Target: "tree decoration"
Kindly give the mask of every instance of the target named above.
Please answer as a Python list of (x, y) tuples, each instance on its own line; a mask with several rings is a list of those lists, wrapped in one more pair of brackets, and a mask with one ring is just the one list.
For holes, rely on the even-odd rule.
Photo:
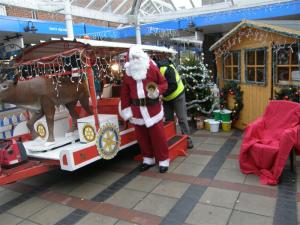
[(228, 104), (227, 97), (228, 99), (228, 94), (232, 95), (234, 99), (235, 100), (233, 109), (229, 109), (232, 111), (231, 116), (232, 121), (234, 122), (238, 120), (239, 118), (240, 111), (242, 110), (243, 106), (243, 93), (237, 83), (235, 82), (230, 81), (225, 84), (224, 88), (220, 90), (220, 107), (221, 109), (228, 108)]
[(289, 100), (295, 102), (300, 102), (299, 87), (296, 87), (292, 86), (287, 88), (282, 88), (278, 91), (275, 91), (275, 99), (278, 100)]
[(186, 58), (179, 67), (179, 72), (185, 86), (186, 101), (188, 113), (190, 117), (194, 118), (204, 114), (211, 114), (213, 110), (217, 105), (214, 101), (214, 97), (211, 89), (214, 84), (211, 79), (211, 75), (210, 72), (205, 65), (203, 61), (204, 57), (204, 54), (202, 54), (202, 57), (199, 61), (194, 58)]

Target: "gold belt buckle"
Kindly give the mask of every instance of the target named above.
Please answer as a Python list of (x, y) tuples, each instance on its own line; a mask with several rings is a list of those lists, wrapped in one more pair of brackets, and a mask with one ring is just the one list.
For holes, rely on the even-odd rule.
[(146, 106), (146, 99), (144, 98), (140, 99), (139, 100), (140, 106)]

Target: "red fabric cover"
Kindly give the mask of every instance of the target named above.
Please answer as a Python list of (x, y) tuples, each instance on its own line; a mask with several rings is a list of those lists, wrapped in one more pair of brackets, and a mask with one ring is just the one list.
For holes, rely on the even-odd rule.
[(239, 160), (240, 168), (243, 173), (248, 174), (253, 173), (260, 176), (260, 182), (263, 184), (276, 185), (288, 158), (290, 151), (294, 146), (299, 154), (300, 152), (300, 104), (298, 103), (282, 100), (272, 100), (268, 105), (262, 117), (261, 117), (252, 123), (248, 125), (244, 133), (244, 136), (240, 151)]

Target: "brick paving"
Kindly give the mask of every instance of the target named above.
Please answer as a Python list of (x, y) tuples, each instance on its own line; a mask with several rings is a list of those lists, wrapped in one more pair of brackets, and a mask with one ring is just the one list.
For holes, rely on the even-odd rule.
[(55, 171), (12, 184), (0, 187), (0, 225), (111, 225), (131, 225), (135, 224), (150, 225), (183, 225), (294, 225), (300, 224), (299, 208), (300, 204), (300, 182), (297, 182), (297, 175), (292, 173), (288, 169), (284, 171), (281, 184), (277, 186), (269, 186), (261, 185), (258, 178), (253, 175), (245, 175), (240, 173), (237, 159), (242, 138), (241, 133), (235, 130), (230, 132), (210, 133), (201, 129), (193, 134), (194, 146), (187, 157), (180, 157), (172, 162), (168, 173), (160, 174), (157, 167), (153, 167), (148, 171), (141, 173), (137, 170), (138, 162), (132, 160), (137, 152), (137, 148), (132, 148), (123, 152), (115, 159), (108, 161), (100, 161), (73, 173), (61, 171)]

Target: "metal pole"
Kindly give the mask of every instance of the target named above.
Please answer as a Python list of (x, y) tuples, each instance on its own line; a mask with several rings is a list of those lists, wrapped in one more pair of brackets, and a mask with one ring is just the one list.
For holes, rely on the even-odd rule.
[(70, 0), (65, 0), (65, 17), (67, 32), (67, 37), (71, 39), (74, 39), (74, 36), (73, 25), (71, 11), (71, 5)]
[(141, 37), (141, 30), (140, 25), (139, 16), (137, 13), (136, 18), (135, 26), (136, 32), (136, 43), (138, 44), (142, 44)]
[(94, 117), (96, 130), (98, 131), (100, 127), (99, 119), (98, 118), (97, 101), (95, 85), (94, 76), (93, 71), (91, 65), (91, 60), (89, 57), (91, 56), (88, 56), (87, 61), (88, 66), (87, 67), (87, 75), (89, 88), (91, 100), (92, 101), (92, 105)]

